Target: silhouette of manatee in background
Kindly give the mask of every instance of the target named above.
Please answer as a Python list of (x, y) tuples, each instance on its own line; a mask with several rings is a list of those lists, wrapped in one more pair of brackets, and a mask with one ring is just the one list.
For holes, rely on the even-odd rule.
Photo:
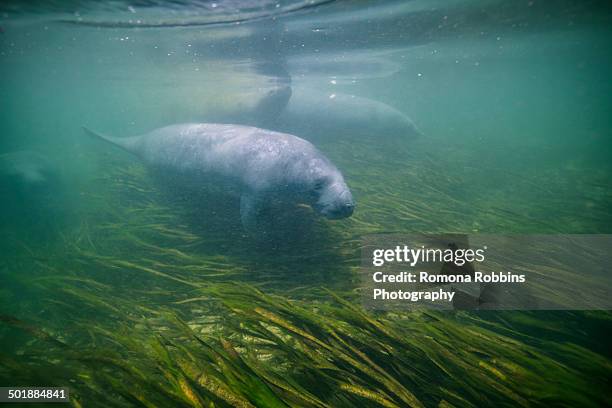
[[(293, 85), (285, 106), (281, 109), (275, 108), (269, 110), (266, 106), (277, 100), (270, 96), (262, 99), (256, 111), (263, 112), (270, 111), (278, 113), (272, 121), (268, 119), (269, 115), (260, 115), (261, 120), (267, 121), (260, 124), (263, 127), (298, 135), (308, 135), (309, 140), (318, 140), (326, 138), (370, 138), (380, 141), (391, 140), (395, 142), (403, 140), (410, 140), (421, 135), (420, 131), (409, 117), (391, 106), (368, 98), (340, 93), (324, 92), (310, 87)], [(277, 92), (281, 94), (286, 92), (282, 87)]]
[(66, 210), (65, 193), (65, 187), (62, 182), (58, 166), (46, 156), (38, 152), (27, 150), (0, 154), (0, 195), (2, 199), (0, 215), (0, 226), (15, 232), (20, 232), (35, 238), (48, 238), (56, 232)]
[[(287, 34), (285, 27), (275, 19), (268, 24), (255, 28), (249, 36), (240, 39), (242, 46), (235, 50), (252, 62), (252, 69), (263, 81), (263, 87), (235, 94), (235, 109), (230, 108), (227, 112), (211, 116), (203, 115), (206, 122), (241, 124), (292, 134), (313, 142), (325, 140), (342, 139), (349, 140), (358, 138), (383, 144), (387, 142), (395, 148), (402, 142), (421, 136), (421, 132), (408, 116), (392, 106), (370, 98), (317, 88), (320, 84), (293, 81), (286, 53), (285, 38)], [(329, 67), (329, 73), (334, 72), (334, 67)]]

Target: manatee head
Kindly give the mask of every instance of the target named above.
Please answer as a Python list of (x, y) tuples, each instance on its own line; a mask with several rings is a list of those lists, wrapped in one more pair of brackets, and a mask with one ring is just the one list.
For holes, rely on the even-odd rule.
[(32, 190), (42, 189), (51, 184), (55, 178), (55, 169), (52, 163), (44, 156), (36, 152), (24, 150), (4, 154), (0, 156), (0, 175), (10, 178), (14, 184), (19, 185)]
[(340, 219), (350, 217), (355, 209), (355, 202), (352, 195), (341, 174), (336, 170), (337, 174), (333, 176), (321, 177), (316, 179), (313, 187), (316, 201), (313, 205), (314, 209), (319, 213), (329, 219)]

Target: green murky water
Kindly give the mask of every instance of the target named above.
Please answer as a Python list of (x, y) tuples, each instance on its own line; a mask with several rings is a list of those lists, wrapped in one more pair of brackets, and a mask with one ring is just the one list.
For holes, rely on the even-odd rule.
[[(106, 6), (88, 2), (20, 4), (14, 1), (0, 7), (0, 154), (3, 161), (0, 245), (0, 385), (70, 386), (74, 406), (347, 406), (602, 406), (608, 402), (610, 312), (369, 312), (360, 307), (358, 277), (361, 236), (371, 233), (610, 233), (612, 94), (610, 42), (612, 11), (604, 2), (392, 2), (256, 3), (117, 2)], [(135, 157), (83, 135), (82, 124), (118, 137), (139, 134), (164, 125), (191, 121), (244, 120), (252, 104), (289, 76), (292, 88), (314, 90), (323, 100), (350, 93), (392, 106), (412, 119), (424, 135), (415, 139), (384, 131), (364, 136), (341, 130), (311, 139), (342, 171), (358, 205), (352, 218), (332, 222), (316, 217), (307, 206), (296, 209), (297, 217), (308, 221), (292, 225), (291, 240), (270, 245), (249, 239), (241, 228), (237, 203), (211, 194), (196, 206), (175, 199)], [(12, 151), (37, 151), (44, 159), (27, 158), (26, 162), (43, 163), (45, 184), (8, 170)], [(296, 135), (309, 139), (319, 124)]]

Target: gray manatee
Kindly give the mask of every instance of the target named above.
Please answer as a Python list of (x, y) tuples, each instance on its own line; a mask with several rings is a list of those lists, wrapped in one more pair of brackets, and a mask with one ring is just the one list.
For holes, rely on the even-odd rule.
[(240, 196), (240, 213), (242, 224), (246, 231), (252, 233), (257, 231), (259, 214), (273, 202), (281, 201), (290, 204), (309, 204), (319, 213), (329, 219), (339, 219), (349, 217), (353, 212), (355, 203), (340, 171), (318, 150), (309, 142), (292, 135), (246, 126), (223, 124), (194, 123), (172, 125), (154, 130), (144, 135), (121, 138), (105, 136), (84, 128), (90, 134), (123, 148), (139, 157), (150, 167), (191, 182), (200, 180), (203, 185), (212, 182), (230, 192), (237, 192)]
[[(263, 127), (306, 137), (310, 140), (321, 138), (334, 138), (344, 136), (370, 138), (382, 141), (387, 140), (403, 140), (415, 138), (423, 134), (406, 114), (385, 103), (368, 98), (343, 93), (325, 92), (302, 85), (293, 85), (287, 93), (287, 86), (278, 87), (267, 92), (260, 100), (254, 110), (255, 117), (250, 123)], [(279, 104), (284, 104), (283, 108), (279, 108)]]
[(43, 154), (28, 150), (21, 150), (8, 153), (0, 154), (0, 191), (3, 197), (3, 206), (9, 206), (15, 210), (23, 211), (35, 208), (46, 207), (61, 193), (62, 187), (59, 172), (56, 165)]
[(37, 152), (28, 150), (21, 150), (8, 153), (0, 154), (0, 175), (5, 178), (10, 178), (16, 182), (22, 183), (25, 185), (34, 185), (44, 183), (50, 178), (53, 173), (53, 166), (47, 157)]
[(67, 207), (65, 198), (66, 190), (57, 163), (41, 153), (28, 150), (21, 150), (8, 153), (0, 154), (0, 197), (2, 197), (2, 210), (0, 214), (0, 225), (10, 227), (14, 231), (18, 230), (37, 238), (43, 239), (48, 238), (65, 219)]

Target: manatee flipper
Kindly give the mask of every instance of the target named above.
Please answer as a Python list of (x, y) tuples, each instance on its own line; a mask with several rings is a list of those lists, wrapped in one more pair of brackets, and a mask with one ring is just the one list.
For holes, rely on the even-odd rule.
[(251, 235), (256, 236), (260, 233), (259, 228), (259, 218), (265, 205), (265, 201), (260, 195), (252, 193), (242, 193), (240, 200), (240, 213), (242, 225), (245, 231)]

